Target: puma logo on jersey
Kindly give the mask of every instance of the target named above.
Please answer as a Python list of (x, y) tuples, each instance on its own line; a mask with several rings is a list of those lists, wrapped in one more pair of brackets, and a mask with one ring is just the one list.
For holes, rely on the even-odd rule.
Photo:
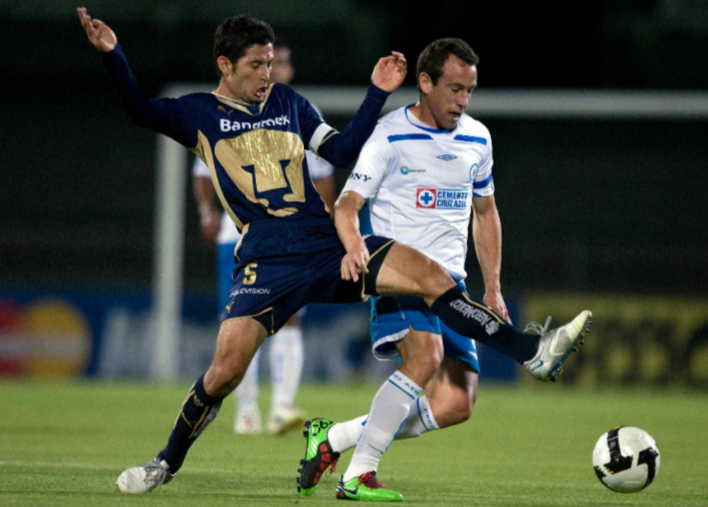
[(216, 109), (225, 112), (230, 118), (230, 116), (234, 111), (235, 110), (228, 111), (224, 106), (221, 105)]

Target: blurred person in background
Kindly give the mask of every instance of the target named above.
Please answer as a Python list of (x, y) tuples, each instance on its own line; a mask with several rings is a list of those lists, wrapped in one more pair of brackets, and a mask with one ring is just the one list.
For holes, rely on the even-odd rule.
[[(306, 413), (295, 406), (294, 401), (300, 381), (304, 361), (303, 340), (301, 324), (304, 309), (291, 317), (281, 330), (270, 338), (270, 368), (272, 388), (271, 406), (267, 424), (268, 434), (277, 435), (301, 425), (307, 418)], [(217, 245), (217, 269), (218, 303), (221, 312), (228, 304), (230, 290), (233, 284), (232, 275), (235, 265), (234, 253), (241, 235), (235, 225), (226, 212), (221, 212), (216, 204), (216, 197), (209, 169), (198, 156), (193, 163), (193, 188), (200, 215), (202, 236), (208, 243)], [(236, 409), (234, 431), (239, 434), (258, 433), (262, 431), (261, 418), (258, 402), (258, 367), (261, 354), (258, 350), (241, 383), (234, 392), (236, 399)], [(330, 163), (308, 150), (305, 152), (313, 183), (330, 211), (333, 209), (335, 197), (333, 167)], [(274, 56), (270, 78), (271, 83), (290, 84), (295, 74), (290, 48), (279, 38), (274, 44)]]

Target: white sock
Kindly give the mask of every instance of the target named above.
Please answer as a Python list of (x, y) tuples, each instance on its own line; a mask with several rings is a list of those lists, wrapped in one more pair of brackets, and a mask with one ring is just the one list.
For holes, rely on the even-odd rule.
[(271, 412), (280, 407), (292, 407), (300, 381), (304, 359), (302, 329), (298, 326), (289, 326), (283, 328), (271, 338), (270, 358), (272, 387), (273, 391), (272, 395)]
[(377, 393), (372, 403), (367, 421), (349, 466), (344, 476), (344, 482), (368, 472), (376, 471), (381, 457), (387, 449), (409, 414), (411, 404), (415, 401), (421, 390), (419, 386), (399, 371), (395, 371), (387, 380)]
[(368, 418), (368, 414), (352, 420), (336, 424), (329, 429), (327, 436), (333, 451), (341, 453), (355, 446), (358, 442), (364, 428), (364, 424)]
[(409, 413), (407, 418), (396, 435), (396, 440), (418, 437), (426, 432), (440, 429), (434, 417), (428, 401), (427, 396), (422, 396), (417, 398), (410, 408)]
[(234, 392), (237, 399), (236, 410), (236, 417), (242, 413), (252, 413), (256, 414), (260, 417), (258, 402), (258, 367), (260, 355), (259, 349), (254, 356), (241, 382)]
[[(434, 417), (426, 395), (419, 397), (411, 404), (407, 418), (395, 436), (396, 440), (418, 437), (426, 432), (440, 429)], [(368, 415), (364, 415), (352, 420), (336, 424), (329, 430), (328, 439), (333, 451), (341, 453), (351, 448), (356, 446), (363, 431)]]

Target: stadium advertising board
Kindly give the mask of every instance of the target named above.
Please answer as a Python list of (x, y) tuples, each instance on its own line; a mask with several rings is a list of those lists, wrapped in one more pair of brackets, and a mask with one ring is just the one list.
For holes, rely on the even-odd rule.
[(524, 323), (532, 320), (544, 322), (548, 312), (553, 312), (552, 328), (568, 321), (582, 308), (593, 310), (594, 322), (592, 330), (585, 340), (585, 346), (566, 363), (562, 379), (565, 384), (612, 386), (624, 385), (651, 386), (674, 385), (708, 387), (708, 300), (704, 299), (568, 294), (531, 294), (526, 297), (524, 307)]

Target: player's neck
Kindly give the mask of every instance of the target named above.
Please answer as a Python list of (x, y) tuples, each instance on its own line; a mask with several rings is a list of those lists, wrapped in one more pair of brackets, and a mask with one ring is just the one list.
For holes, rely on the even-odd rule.
[(437, 124), (429, 108), (426, 107), (425, 104), (420, 101), (413, 105), (408, 108), (408, 112), (413, 115), (416, 119), (432, 128), (440, 130), (445, 130)]
[(215, 91), (216, 94), (226, 98), (240, 103), (246, 106), (252, 106), (258, 104), (252, 104), (245, 99), (245, 98), (235, 94), (232, 92), (223, 80), (221, 80), (218, 87)]

